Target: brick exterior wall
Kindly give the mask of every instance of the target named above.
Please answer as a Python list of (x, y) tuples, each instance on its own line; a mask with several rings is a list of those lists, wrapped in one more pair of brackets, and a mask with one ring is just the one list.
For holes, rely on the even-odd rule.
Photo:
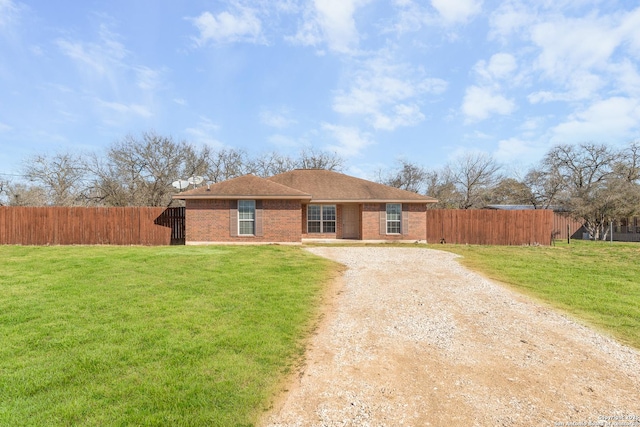
[(288, 243), (301, 241), (300, 225), (302, 221), (301, 216), (301, 202), (294, 200), (262, 200), (262, 206), (263, 236), (242, 236), (232, 237), (230, 231), (230, 210), (232, 201), (211, 199), (207, 200), (194, 200), (186, 199), (186, 243), (213, 243), (218, 242), (255, 243), (278, 242)]
[[(186, 199), (186, 243), (228, 243), (232, 242), (253, 243), (281, 242), (283, 243), (300, 242), (302, 238), (323, 239), (342, 239), (342, 205), (336, 205), (336, 233), (307, 233), (307, 205), (295, 200), (262, 200), (263, 218), (263, 236), (242, 236), (232, 237), (230, 231), (230, 216), (231, 200), (198, 200)], [(360, 235), (362, 240), (426, 240), (426, 204), (406, 204), (402, 206), (408, 210), (409, 226), (408, 234), (390, 235), (380, 233), (380, 211), (386, 209), (386, 204), (374, 203), (365, 203), (360, 205)]]
[(408, 236), (404, 236), (405, 239), (414, 240), (426, 240), (427, 233), (426, 224), (426, 212), (427, 208), (426, 204), (408, 204), (409, 216), (409, 232)]
[(363, 240), (426, 240), (426, 204), (403, 204), (403, 209), (408, 209), (409, 225), (408, 234), (404, 235), (400, 234), (386, 235), (388, 234), (380, 234), (380, 211), (386, 211), (386, 203), (364, 203), (362, 209), (362, 221), (361, 225), (362, 231), (361, 235)]
[(361, 235), (363, 240), (378, 240), (383, 238), (379, 232), (379, 212), (382, 206), (378, 203), (365, 203), (362, 208), (361, 225), (362, 231)]

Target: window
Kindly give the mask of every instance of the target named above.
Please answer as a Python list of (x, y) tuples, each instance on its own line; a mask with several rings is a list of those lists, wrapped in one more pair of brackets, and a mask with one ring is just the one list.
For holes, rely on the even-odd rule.
[(255, 235), (255, 200), (238, 200), (238, 235)]
[(336, 233), (336, 205), (308, 205), (307, 210), (307, 233)]
[(401, 231), (402, 204), (386, 204), (386, 228), (387, 234), (400, 234)]

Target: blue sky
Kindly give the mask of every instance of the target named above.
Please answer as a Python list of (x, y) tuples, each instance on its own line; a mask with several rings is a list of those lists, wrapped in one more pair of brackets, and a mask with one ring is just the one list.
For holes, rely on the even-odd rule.
[(559, 143), (598, 142), (619, 146), (640, 138), (640, 8), (637, 1), (593, 0), (482, 1), (478, 0), (246, 0), (213, 1), (137, 0), (0, 0), (0, 173), (19, 173), (23, 160), (32, 155), (59, 151), (98, 152), (123, 136), (151, 130), (199, 145), (240, 148), (255, 156), (271, 150), (294, 155), (306, 147), (334, 151), (346, 159), (348, 173), (372, 179), (376, 169), (393, 166), (395, 160), (404, 159), (436, 169), (464, 151), (484, 151), (516, 173), (539, 160), (550, 147)]

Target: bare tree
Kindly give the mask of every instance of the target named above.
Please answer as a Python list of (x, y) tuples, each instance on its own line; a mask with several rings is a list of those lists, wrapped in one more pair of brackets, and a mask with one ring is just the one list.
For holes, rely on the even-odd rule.
[(4, 206), (8, 203), (7, 194), (7, 183), (4, 181), (0, 181), (0, 206)]
[(541, 168), (532, 168), (527, 173), (522, 181), (522, 183), (526, 189), (524, 194), (527, 203), (533, 205), (535, 209), (547, 209), (556, 204), (560, 200), (563, 189), (563, 180), (557, 170), (548, 170)]
[(405, 160), (401, 160), (397, 162), (397, 166), (394, 170), (388, 171), (378, 170), (378, 182), (394, 187), (417, 193), (423, 193), (426, 188), (428, 173), (423, 167)]
[(630, 183), (640, 184), (640, 141), (633, 141), (625, 148), (620, 153), (620, 154), (615, 161), (612, 168), (614, 173), (617, 177)]
[(289, 171), (297, 168), (296, 160), (288, 156), (280, 154), (276, 152), (269, 152), (261, 155), (250, 161), (247, 168), (249, 172), (261, 177), (268, 177)]
[(438, 202), (434, 204), (429, 204), (429, 208), (442, 209), (453, 209), (458, 207), (460, 199), (459, 194), (454, 184), (446, 179), (442, 171), (428, 171), (425, 179), (426, 185), (426, 195), (436, 198)]
[(296, 167), (302, 169), (322, 169), (334, 171), (341, 171), (344, 166), (344, 159), (340, 157), (337, 153), (332, 153), (312, 148), (306, 148), (301, 151), (299, 158), (296, 162)]
[(5, 186), (6, 198), (6, 204), (9, 206), (45, 206), (49, 204), (49, 197), (46, 190), (40, 186), (32, 185), (28, 185), (20, 183), (10, 182)]
[(529, 189), (526, 184), (519, 180), (511, 177), (504, 177), (497, 182), (490, 190), (486, 192), (488, 198), (487, 202), (491, 204), (514, 205), (526, 205), (530, 204)]
[(485, 205), (488, 198), (487, 193), (501, 178), (500, 172), (501, 166), (495, 162), (493, 158), (483, 153), (466, 153), (445, 167), (444, 172), (444, 181), (453, 184), (458, 194), (458, 208), (462, 209), (479, 208)]
[(618, 196), (618, 201), (614, 211), (614, 215), (619, 218), (625, 218), (640, 214), (640, 141), (634, 141), (620, 151), (612, 167), (613, 177), (609, 179), (608, 189), (609, 193), (614, 194)]
[(249, 162), (247, 158), (247, 154), (242, 150), (230, 149), (223, 149), (218, 151), (212, 152), (207, 151), (206, 156), (202, 156), (205, 161), (206, 167), (203, 173), (207, 180), (214, 183), (240, 176), (248, 172), (248, 166)]
[(579, 191), (588, 190), (595, 187), (600, 183), (605, 181), (613, 172), (612, 167), (620, 155), (606, 145), (602, 144), (585, 143), (578, 145), (560, 145), (553, 148), (544, 158), (543, 163), (548, 169), (557, 172), (563, 180), (567, 187)]
[(172, 203), (171, 197), (177, 190), (170, 185), (175, 180), (209, 172), (208, 156), (209, 152), (205, 149), (199, 152), (185, 142), (176, 142), (170, 137), (165, 137), (149, 131), (140, 137), (128, 136), (114, 143), (108, 150), (105, 158), (94, 156), (91, 163), (91, 169), (96, 178), (94, 183), (96, 196), (106, 205), (113, 206), (165, 206)]
[(604, 144), (584, 143), (577, 145), (560, 145), (553, 148), (546, 155), (542, 163), (546, 173), (559, 177), (562, 181), (563, 188), (558, 197), (559, 202), (564, 205), (574, 218), (583, 220), (586, 228), (596, 239), (605, 237), (606, 225), (616, 214), (616, 206), (619, 206), (619, 197), (620, 191), (613, 191), (614, 187), (618, 187), (614, 170), (614, 165), (620, 162), (620, 154)]
[(341, 171), (345, 162), (343, 158), (334, 153), (327, 152), (310, 148), (301, 150), (297, 158), (292, 157), (275, 152), (271, 152), (259, 155), (255, 158), (247, 162), (245, 169), (247, 173), (252, 173), (258, 176), (267, 177), (275, 175), (296, 169), (321, 169), (337, 171)]
[(33, 185), (42, 189), (45, 193), (46, 197), (42, 204), (58, 206), (68, 206), (85, 204), (86, 199), (82, 196), (87, 186), (87, 172), (82, 156), (70, 153), (59, 152), (51, 155), (40, 154), (28, 158), (23, 167), (23, 174)]

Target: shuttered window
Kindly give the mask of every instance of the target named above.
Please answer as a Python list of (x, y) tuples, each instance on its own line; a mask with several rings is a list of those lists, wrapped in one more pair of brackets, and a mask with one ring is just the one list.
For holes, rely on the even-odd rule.
[(387, 234), (401, 234), (402, 228), (401, 229), (402, 211), (402, 204), (396, 203), (390, 203), (386, 205), (386, 230)]
[(256, 215), (256, 208), (254, 200), (238, 200), (238, 235), (255, 235)]
[(262, 200), (252, 201), (254, 200), (230, 200), (229, 227), (230, 237), (245, 236), (250, 236), (263, 237), (263, 215)]
[(381, 204), (379, 214), (379, 233), (381, 236), (389, 234), (396, 234), (409, 235), (409, 204), (390, 203), (388, 204)]

